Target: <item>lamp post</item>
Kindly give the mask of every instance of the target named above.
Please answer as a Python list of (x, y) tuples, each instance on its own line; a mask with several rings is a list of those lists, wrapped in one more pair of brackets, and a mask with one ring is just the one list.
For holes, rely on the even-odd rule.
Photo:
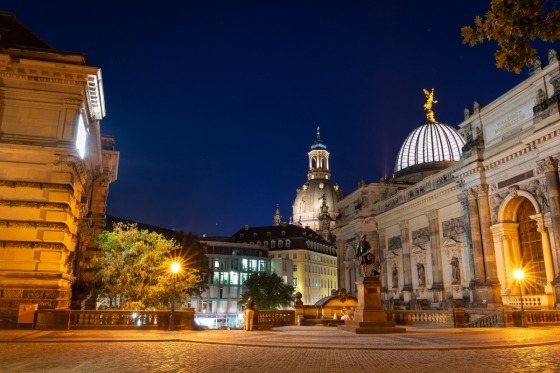
[(173, 278), (172, 300), (171, 308), (171, 312), (169, 320), (169, 324), (168, 331), (172, 331), (175, 329), (174, 324), (175, 299), (176, 293), (176, 277), (181, 268), (181, 264), (178, 262), (173, 261), (171, 265), (171, 270)]
[(525, 318), (524, 313), (524, 309), (522, 291), (522, 283), (525, 276), (525, 275), (524, 271), (520, 269), (516, 269), (515, 271), (514, 269), (514, 276), (519, 286), (520, 295), (521, 311), (521, 327), (525, 328), (526, 326)]

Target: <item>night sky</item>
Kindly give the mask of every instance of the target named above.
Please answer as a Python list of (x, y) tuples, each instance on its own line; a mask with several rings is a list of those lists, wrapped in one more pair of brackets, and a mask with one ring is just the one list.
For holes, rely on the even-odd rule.
[[(423, 88), (434, 89), (438, 103), (433, 107), (436, 120), (457, 128), (464, 116), (463, 111), (477, 100), (483, 107), (528, 77), (527, 68), (520, 75), (496, 69), (493, 55), (498, 45), (494, 42), (472, 47), (462, 44), (460, 29), (487, 11), (491, 0), (459, 1), (210, 1), (127, 2), (130, 6), (118, 5), (119, 1), (33, 1), (19, 0), (3, 7), (56, 50), (86, 53), (89, 65), (101, 67), (107, 113), (101, 124), (103, 134), (115, 136), (120, 156), (118, 180), (109, 186), (108, 215), (200, 235), (231, 235), (245, 225), (260, 226), (272, 224), (277, 203), (284, 220), (289, 220), (297, 189), (307, 180), (308, 152), (316, 137), (316, 128), (321, 127), (321, 138), (329, 149), (332, 178), (346, 195), (355, 190), (361, 178), (369, 183), (392, 175), (396, 156), (408, 133), (425, 122)], [(549, 44), (538, 51), (545, 64)]]

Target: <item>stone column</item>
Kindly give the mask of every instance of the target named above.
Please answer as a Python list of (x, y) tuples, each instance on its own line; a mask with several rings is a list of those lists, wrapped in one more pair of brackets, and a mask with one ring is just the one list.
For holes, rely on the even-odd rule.
[(537, 214), (529, 217), (537, 222), (537, 229), (540, 234), (541, 232), (541, 239), (543, 254), (543, 256), (545, 267), (547, 284), (546, 282), (546, 291), (548, 294), (551, 290), (550, 288), (550, 284), (554, 279), (554, 272), (552, 256), (548, 230), (545, 225), (544, 220), (544, 214)]
[(552, 229), (550, 239), (551, 251), (554, 255), (553, 261), (557, 262), (557, 266), (553, 270), (555, 273), (555, 277), (551, 284), (554, 288), (555, 306), (556, 309), (560, 309), (560, 225), (560, 185), (558, 171), (558, 159), (554, 157), (547, 157), (544, 161), (538, 162), (539, 167), (542, 167), (545, 175), (548, 194), (548, 199), (550, 210), (550, 214)]
[(473, 254), (474, 275), (475, 283), (480, 284), (484, 282), (486, 277), (484, 265), (484, 256), (482, 246), (481, 232), (479, 212), (477, 188), (471, 188), (466, 191), (468, 201), (470, 225)]
[(480, 222), (482, 237), (482, 245), (484, 254), (485, 274), (486, 274), (485, 281), (487, 283), (493, 284), (498, 282), (497, 274), (495, 253), (493, 245), (492, 234), (490, 228), (492, 224), (491, 219), (491, 213), (488, 195), (488, 184), (481, 184), (478, 189)]
[(491, 218), (491, 212), (488, 195), (488, 184), (482, 184), (478, 186), (478, 202), (480, 223), (482, 244), (484, 269), (485, 276), (483, 284), (479, 284), (475, 290), (475, 302), (481, 307), (496, 308), (502, 306), (500, 290), (500, 285), (497, 273), (497, 267), (496, 258), (492, 236), (491, 227), (492, 223)]
[[(546, 178), (550, 210), (550, 214), (552, 219), (552, 231), (554, 248), (553, 249), (559, 262), (560, 260), (560, 185), (558, 171), (558, 160), (550, 156), (541, 163), (544, 168), (544, 171)], [(555, 282), (560, 282), (560, 272), (559, 268), (555, 268)]]
[(387, 300), (387, 291), (388, 287), (386, 282), (387, 276), (387, 272), (386, 265), (387, 267), (386, 258), (386, 245), (385, 232), (385, 228), (378, 228), (378, 242), (379, 248), (380, 273), (379, 277), (381, 281), (382, 300), (385, 301)]
[(354, 261), (344, 260), (344, 285), (343, 287), (347, 289), (347, 292), (353, 294), (354, 286), (352, 286), (352, 280), (351, 282), (352, 273), (352, 269), (354, 265)]
[(409, 228), (408, 221), (403, 221), (399, 224), (401, 232), (400, 237), (402, 254), (403, 282), (402, 294), (404, 303), (408, 304), (410, 309), (413, 307), (412, 302), (412, 279), (411, 260), (409, 240)]
[(503, 231), (503, 227), (500, 223), (490, 228), (493, 234), (494, 244), (496, 255), (498, 259), (497, 262), (497, 269), (498, 277), (502, 286), (501, 290), (501, 294), (507, 294), (507, 288), (506, 286), (507, 282), (507, 268), (509, 261), (509, 245), (507, 242), (509, 238), (505, 235)]
[(426, 215), (428, 218), (430, 233), (431, 259), (432, 257), (432, 277), (433, 281), (432, 288), (434, 290), (443, 290), (442, 267), (442, 258), (440, 240), (439, 236), (440, 236), (439, 228), (438, 211), (436, 210), (432, 210), (426, 213)]
[(409, 228), (408, 221), (403, 221), (399, 224), (401, 232), (400, 238), (403, 257), (403, 292), (408, 292), (412, 291), (412, 280), (411, 259), (410, 255), (409, 234)]

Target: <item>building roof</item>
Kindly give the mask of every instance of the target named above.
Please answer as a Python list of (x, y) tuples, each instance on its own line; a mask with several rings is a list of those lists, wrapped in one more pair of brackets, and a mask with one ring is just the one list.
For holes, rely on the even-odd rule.
[(399, 172), (407, 168), (423, 164), (432, 164), (438, 162), (459, 161), (461, 156), (461, 150), (465, 143), (463, 137), (453, 128), (448, 125), (435, 122), (437, 123), (428, 123), (418, 127), (410, 133), (401, 147), (396, 160), (395, 169), (395, 173)]
[(41, 49), (52, 49), (52, 47), (36, 35), (17, 19), (13, 13), (5, 12), (0, 12), (0, 45), (4, 46), (36, 48)]
[(284, 223), (281, 225), (276, 225), (257, 227), (252, 227), (246, 226), (235, 233), (233, 237), (236, 242), (261, 242), (281, 240), (290, 240), (290, 247), (275, 248), (269, 247), (269, 251), (294, 250), (308, 250), (329, 255), (336, 255), (335, 245), (327, 241), (319, 234), (310, 228), (306, 228), (296, 225)]

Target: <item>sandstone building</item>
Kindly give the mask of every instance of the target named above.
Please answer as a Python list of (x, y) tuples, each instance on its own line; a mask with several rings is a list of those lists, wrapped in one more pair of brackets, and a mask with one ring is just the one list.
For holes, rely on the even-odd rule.
[(6, 313), (15, 312), (22, 303), (38, 304), (39, 308), (54, 309), (70, 308), (72, 287), (79, 279), (79, 269), (88, 251), (94, 249), (91, 238), (101, 232), (105, 225), (106, 202), (109, 184), (117, 179), (119, 157), (113, 138), (101, 134), (101, 120), (106, 115), (101, 68), (88, 66), (85, 54), (55, 50), (19, 22), (13, 14), (0, 12), (0, 311)]
[[(359, 186), (336, 205), (339, 216), (335, 230), (341, 287), (354, 288), (355, 281), (361, 278), (354, 255), (358, 239), (365, 233), (378, 255), (385, 302), (387, 306), (414, 309), (427, 304), (432, 308), (465, 307), (495, 308), (506, 306), (519, 307), (522, 298), (526, 307), (546, 309), (558, 308), (560, 300), (560, 192), (558, 170), (560, 155), (560, 66), (555, 50), (550, 50), (547, 66), (536, 64), (529, 78), (484, 107), (475, 101), (473, 109), (465, 109), (464, 120), (456, 130), (435, 120), (433, 92), (425, 91), (427, 120), (406, 139), (396, 160), (393, 178)], [(515, 268), (523, 268), (527, 275), (521, 286), (512, 274)]]

